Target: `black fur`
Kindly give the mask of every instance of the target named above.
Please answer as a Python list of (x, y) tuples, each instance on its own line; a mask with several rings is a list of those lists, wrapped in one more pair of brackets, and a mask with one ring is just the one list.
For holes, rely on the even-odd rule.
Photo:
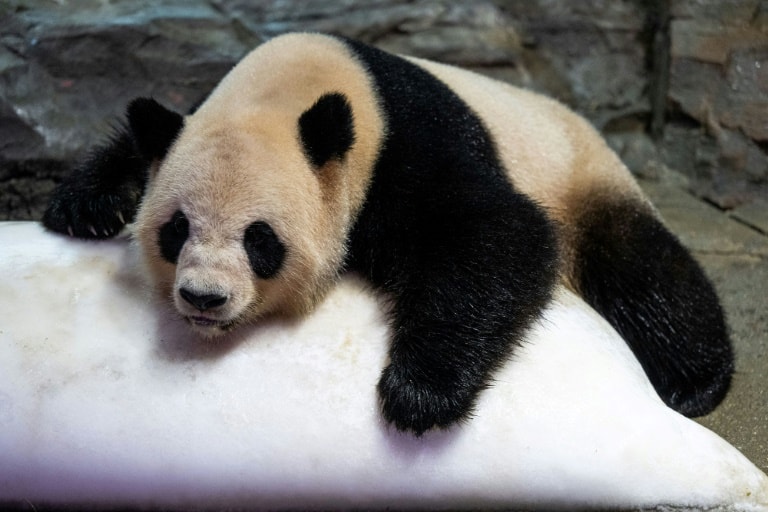
[(588, 207), (579, 224), (579, 237), (575, 263), (577, 284), (586, 301), (605, 317), (629, 344), (661, 397), (669, 406), (688, 416), (698, 416), (710, 412), (724, 397), (728, 390), (733, 370), (733, 354), (723, 313), (714, 289), (700, 267), (674, 236), (654, 217), (635, 204), (610, 202), (605, 200)]
[(268, 223), (262, 221), (258, 221), (251, 224), (244, 232), (243, 244), (251, 266), (255, 274), (264, 279), (274, 277), (280, 270), (285, 257), (286, 251), (285, 247)]
[(349, 43), (373, 77), (386, 118), (387, 135), (375, 169), (367, 199), (350, 236), (349, 267), (359, 271), (392, 296), (393, 337), (389, 364), (383, 373), (378, 388), (385, 418), (398, 428), (420, 434), (433, 427), (445, 427), (469, 417), (479, 391), (488, 385), (494, 370), (501, 365), (549, 300), (556, 276), (556, 244), (553, 229), (542, 211), (531, 200), (515, 191), (507, 179), (488, 133), (476, 115), (447, 87), (428, 73), (400, 58), (351, 41)]
[(171, 219), (160, 228), (158, 236), (158, 244), (163, 258), (170, 263), (176, 264), (180, 253), (189, 235), (189, 225), (187, 217), (180, 210), (175, 212)]
[(352, 110), (345, 96), (339, 93), (329, 93), (320, 97), (315, 104), (300, 116), (299, 123), (300, 136), (306, 156), (315, 167), (319, 168), (332, 159), (342, 159), (354, 142), (354, 136)]
[(50, 230), (82, 238), (109, 238), (119, 233), (125, 225), (133, 220), (146, 185), (148, 168), (154, 158), (162, 158), (182, 128), (183, 119), (180, 115), (167, 110), (153, 100), (137, 99), (130, 104), (127, 110), (128, 122), (118, 128), (108, 142), (92, 151), (86, 160), (78, 167), (56, 188), (42, 219), (44, 226)]
[(109, 238), (119, 233), (125, 224), (133, 220), (139, 200), (143, 194), (147, 177), (148, 162), (138, 154), (130, 130), (122, 125), (114, 134), (108, 143), (93, 150), (85, 161), (55, 189), (42, 219), (44, 226), (50, 230), (81, 238)]

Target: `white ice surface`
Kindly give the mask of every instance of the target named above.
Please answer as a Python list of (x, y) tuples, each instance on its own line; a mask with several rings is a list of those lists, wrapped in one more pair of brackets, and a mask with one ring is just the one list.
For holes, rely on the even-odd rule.
[(475, 418), (465, 425), (417, 439), (394, 431), (379, 420), (375, 385), (386, 358), (387, 328), (375, 297), (356, 279), (347, 277), (312, 316), (296, 323), (269, 321), (220, 341), (203, 341), (190, 336), (186, 327), (150, 295), (137, 267), (135, 251), (126, 241), (80, 242), (46, 233), (35, 223), (0, 223), (0, 500), (108, 506), (302, 508), (448, 508), (630, 506), (668, 505), (753, 510), (768, 510), (768, 478), (734, 448), (713, 433), (662, 405), (621, 338), (578, 298), (563, 290), (510, 363), (497, 375), (495, 385), (482, 394)]

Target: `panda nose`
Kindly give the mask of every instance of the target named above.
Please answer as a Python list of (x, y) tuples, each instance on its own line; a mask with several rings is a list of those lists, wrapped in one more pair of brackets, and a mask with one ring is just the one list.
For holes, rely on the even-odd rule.
[(198, 294), (185, 288), (182, 288), (178, 291), (183, 299), (200, 311), (205, 311), (225, 304), (227, 300), (226, 296), (215, 294)]

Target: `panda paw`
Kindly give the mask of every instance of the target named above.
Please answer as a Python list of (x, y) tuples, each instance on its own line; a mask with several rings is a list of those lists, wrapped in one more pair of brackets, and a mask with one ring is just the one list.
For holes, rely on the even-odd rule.
[(63, 182), (55, 191), (42, 218), (43, 225), (50, 230), (78, 238), (95, 239), (109, 238), (118, 234), (134, 216), (139, 197), (130, 190), (104, 190), (91, 184), (71, 180)]
[(723, 351), (715, 355), (707, 354), (708, 368), (699, 368), (697, 372), (691, 371), (689, 367), (679, 367), (672, 370), (668, 369), (666, 374), (667, 380), (663, 385), (659, 384), (656, 389), (662, 399), (668, 406), (687, 417), (697, 417), (705, 415), (713, 411), (724, 399), (730, 387), (733, 371), (733, 359), (731, 351)]
[(473, 404), (476, 392), (455, 382), (427, 382), (414, 376), (421, 372), (411, 371), (401, 365), (390, 364), (383, 372), (378, 387), (384, 419), (401, 431), (412, 432), (418, 437), (431, 428), (446, 428), (471, 416)]

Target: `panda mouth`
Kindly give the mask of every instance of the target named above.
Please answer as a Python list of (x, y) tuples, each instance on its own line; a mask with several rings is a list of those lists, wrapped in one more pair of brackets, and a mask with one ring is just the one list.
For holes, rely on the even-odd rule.
[(217, 328), (223, 330), (228, 330), (233, 324), (233, 322), (229, 322), (218, 320), (212, 318), (201, 316), (186, 316), (186, 320), (196, 327), (205, 328)]

